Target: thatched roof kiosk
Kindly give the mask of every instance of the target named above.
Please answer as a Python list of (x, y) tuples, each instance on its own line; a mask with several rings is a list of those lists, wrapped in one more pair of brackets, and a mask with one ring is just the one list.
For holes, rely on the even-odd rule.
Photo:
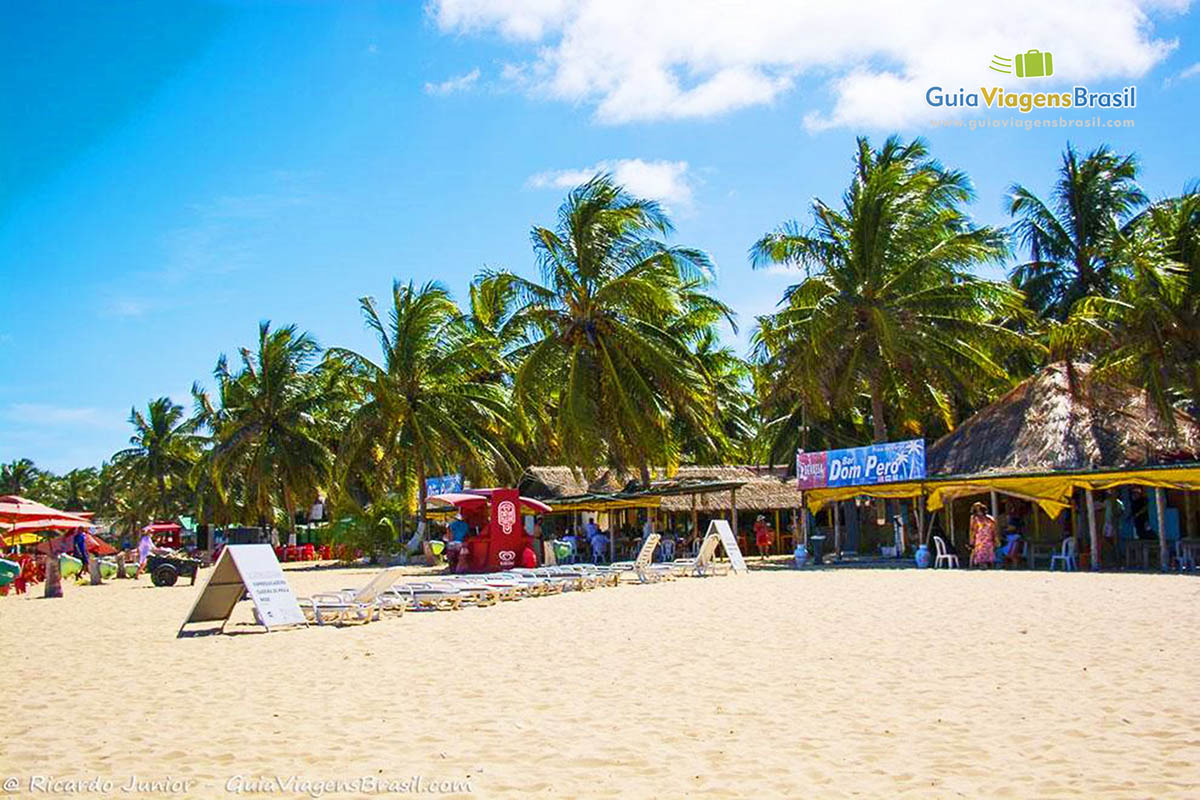
[(1175, 411), (1174, 432), (1140, 389), (1092, 380), (1090, 365), (1058, 363), (1049, 365), (970, 418), (928, 448), (926, 461), (929, 479), (952, 475), (979, 476), (1138, 467), (1200, 460), (1200, 422), (1185, 413)]

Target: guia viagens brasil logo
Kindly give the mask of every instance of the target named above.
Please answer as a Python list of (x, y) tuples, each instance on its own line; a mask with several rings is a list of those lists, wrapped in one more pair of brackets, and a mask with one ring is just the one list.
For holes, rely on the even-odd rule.
[[(954, 108), (959, 107), (1011, 109), (1025, 114), (1038, 109), (1107, 109), (1136, 108), (1136, 85), (1131, 85), (1114, 92), (1094, 91), (1083, 85), (1075, 85), (1068, 91), (1049, 92), (1043, 91), (1011, 91), (999, 86), (981, 86), (975, 91), (961, 87), (956, 90), (947, 90), (940, 86), (930, 86), (925, 95), (927, 104), (934, 107)], [(1032, 49), (1010, 56), (993, 55), (989, 67), (991, 71), (1012, 75), (1021, 79), (1048, 78), (1054, 74), (1054, 60), (1051, 52)]]

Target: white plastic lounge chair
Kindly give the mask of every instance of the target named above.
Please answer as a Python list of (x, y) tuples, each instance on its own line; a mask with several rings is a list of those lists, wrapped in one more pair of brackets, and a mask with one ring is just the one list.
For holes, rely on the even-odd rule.
[(459, 610), (467, 603), (478, 605), (492, 605), (496, 599), (489, 600), (482, 592), (473, 594), (451, 584), (442, 582), (416, 582), (404, 584), (402, 588), (412, 597), (411, 608), (416, 611), (436, 611)]
[(635, 560), (631, 562), (620, 562), (612, 566), (625, 568), (627, 574), (634, 574), (640, 583), (651, 583), (674, 578), (672, 566), (668, 565), (653, 565), (653, 555), (661, 540), (661, 536), (656, 533), (652, 533), (645, 538)]
[(960, 568), (959, 560), (957, 555), (950, 552), (945, 541), (941, 536), (936, 535), (933, 537), (935, 545), (936, 555), (934, 565), (934, 569), (943, 567), (950, 568)]
[(397, 610), (402, 613), (405, 608), (392, 602), (381, 602), (381, 597), (400, 577), (402, 568), (396, 567), (380, 571), (362, 589), (323, 593), (315, 593), (310, 597), (296, 598), (306, 618), (321, 625), (328, 621), (341, 624), (348, 621), (365, 622), (380, 618), (385, 605), (391, 610)]
[(1073, 537), (1068, 537), (1063, 539), (1061, 546), (1060, 553), (1051, 555), (1049, 569), (1053, 571), (1056, 563), (1061, 564), (1064, 571), (1077, 571), (1077, 565), (1075, 541)]
[(668, 565), (673, 574), (699, 577), (724, 574), (729, 572), (728, 566), (717, 561), (715, 557), (716, 549), (722, 542), (718, 533), (711, 533), (706, 536), (700, 546), (694, 558), (677, 560)]

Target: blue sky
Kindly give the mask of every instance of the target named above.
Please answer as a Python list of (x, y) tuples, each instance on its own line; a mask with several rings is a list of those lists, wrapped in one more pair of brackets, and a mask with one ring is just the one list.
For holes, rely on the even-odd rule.
[[(387, 292), (392, 278), (444, 281), (461, 299), (472, 276), (486, 265), (531, 272), (529, 226), (550, 222), (568, 183), (600, 165), (671, 208), (680, 242), (705, 248), (719, 265), (717, 292), (740, 312), (743, 330), (730, 340), (743, 347), (754, 315), (770, 311), (790, 277), (749, 269), (746, 250), (759, 235), (788, 219), (806, 219), (812, 197), (836, 201), (847, 183), (854, 136), (924, 135), (937, 158), (972, 175), (979, 197), (972, 211), (983, 222), (1005, 225), (1004, 193), (1014, 180), (1045, 192), (1066, 141), (1085, 149), (1103, 143), (1141, 154), (1144, 185), (1152, 196), (1174, 192), (1199, 177), (1200, 27), (1185, 1), (1065, 0), (1060, 4), (980, 3), (978, 9), (865, 2), (844, 11), (772, 2), (730, 5), (541, 0), (443, 0), (431, 4), (5, 3), (0, 37), (0, 462), (23, 456), (56, 471), (97, 463), (127, 443), (129, 408), (165, 394), (189, 406), (192, 381), (207, 382), (218, 355), (252, 341), (259, 320), (299, 324), (325, 344), (370, 349), (355, 299)], [(1035, 88), (1138, 88), (1138, 108), (1102, 117), (1134, 119), (1134, 128), (1039, 130), (935, 128), (923, 94), (929, 85), (1027, 87), (987, 71), (989, 56), (1035, 48), (1054, 51), (1056, 75)], [(1015, 112), (985, 110), (966, 118), (1016, 119)]]

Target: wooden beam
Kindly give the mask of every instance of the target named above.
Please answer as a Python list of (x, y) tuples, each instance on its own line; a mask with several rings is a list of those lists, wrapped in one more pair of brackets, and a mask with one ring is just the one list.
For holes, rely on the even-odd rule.
[(782, 536), (780, 524), (780, 514), (779, 509), (774, 509), (775, 524), (775, 528), (773, 540), (773, 545), (782, 543)]
[(737, 490), (735, 487), (730, 490), (731, 500), (731, 526), (736, 539), (738, 532), (738, 516), (736, 496)]
[(840, 515), (839, 510), (840, 502), (835, 502), (831, 504), (831, 509), (833, 517), (834, 535), (835, 540), (834, 545), (835, 558), (840, 561), (841, 555), (841, 536)]
[(1160, 548), (1160, 566), (1163, 571), (1168, 571), (1170, 563), (1170, 553), (1168, 549), (1166, 534), (1166, 491), (1160, 487), (1155, 487), (1156, 510), (1158, 530), (1158, 537)]
[(1096, 511), (1093, 491), (1090, 487), (1085, 490), (1090, 540), (1091, 553), (1090, 562), (1092, 571), (1099, 571), (1100, 567), (1100, 543), (1096, 520)]
[(999, 514), (998, 495), (995, 490), (991, 490), (990, 492), (991, 514), (997, 526), (999, 525)]

